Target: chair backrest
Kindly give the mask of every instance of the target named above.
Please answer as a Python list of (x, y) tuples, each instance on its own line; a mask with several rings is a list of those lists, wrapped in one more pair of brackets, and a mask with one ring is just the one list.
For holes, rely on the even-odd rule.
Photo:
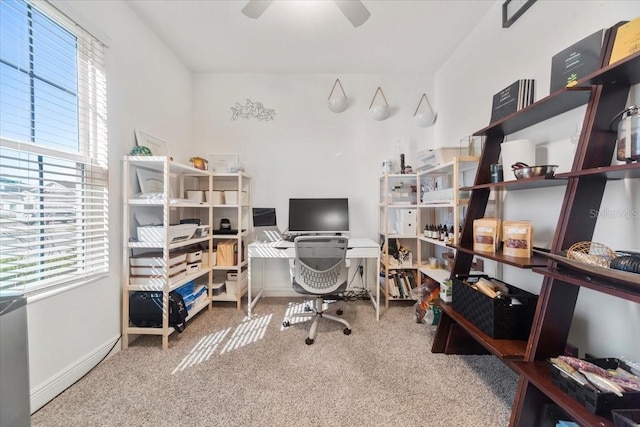
[(294, 262), (293, 277), (294, 283), (299, 285), (307, 292), (315, 294), (329, 294), (338, 290), (342, 285), (346, 285), (348, 273), (348, 268), (346, 262), (346, 256), (348, 245), (348, 238), (339, 236), (300, 236), (295, 239), (294, 243), (296, 258)]

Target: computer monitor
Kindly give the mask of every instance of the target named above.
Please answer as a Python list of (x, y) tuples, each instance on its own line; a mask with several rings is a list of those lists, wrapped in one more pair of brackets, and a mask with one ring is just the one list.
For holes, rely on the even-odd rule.
[(349, 221), (348, 198), (294, 198), (289, 200), (289, 221), (288, 234), (324, 234), (349, 233)]
[(276, 212), (275, 208), (253, 208), (252, 212), (253, 214), (253, 223), (254, 227), (268, 227), (277, 225)]

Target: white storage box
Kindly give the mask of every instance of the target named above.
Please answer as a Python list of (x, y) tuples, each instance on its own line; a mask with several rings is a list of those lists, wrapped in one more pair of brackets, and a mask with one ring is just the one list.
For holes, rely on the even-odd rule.
[(205, 201), (205, 191), (199, 190), (187, 190), (186, 192), (187, 198), (188, 200), (201, 203)]
[[(137, 237), (140, 242), (151, 242), (161, 244), (165, 244), (165, 239), (166, 235), (164, 226), (139, 226), (137, 229)], [(197, 227), (197, 224), (178, 224), (169, 226), (169, 243), (190, 239), (193, 235)]]
[(226, 291), (228, 294), (235, 295), (239, 292), (241, 292), (248, 287), (248, 277), (245, 275), (240, 281), (234, 280), (226, 280), (225, 283)]
[(203, 251), (201, 250), (194, 250), (196, 251), (191, 251), (186, 253), (186, 259), (187, 263), (194, 263), (200, 261), (201, 261)]
[[(131, 270), (131, 275), (140, 276), (161, 276), (165, 274), (164, 267), (160, 266), (150, 266), (138, 267), (132, 266), (130, 270)], [(187, 262), (182, 262), (169, 267), (168, 272), (169, 275), (172, 276), (178, 273), (187, 269)]]
[(238, 191), (224, 191), (225, 204), (232, 205), (244, 205), (248, 204), (248, 193), (244, 191), (240, 192), (240, 200), (238, 200)]
[[(163, 252), (150, 252), (135, 256), (130, 258), (130, 265), (136, 267), (140, 266), (144, 267), (147, 266), (151, 267), (152, 266), (163, 267), (164, 265)], [(187, 260), (187, 255), (184, 253), (170, 253), (169, 256), (169, 265), (172, 266), (176, 264), (182, 263)]]
[(397, 214), (396, 229), (397, 233), (402, 235), (413, 236), (417, 235), (417, 214), (415, 209), (397, 209), (396, 216)]
[(201, 262), (196, 262), (194, 263), (186, 264), (186, 270), (187, 274), (192, 274), (200, 271), (201, 269)]
[[(222, 191), (212, 191), (212, 199), (210, 203), (214, 205), (224, 204), (225, 202), (224, 196), (224, 192)], [(209, 202), (208, 197), (208, 193), (207, 191), (205, 195), (207, 199), (207, 202)]]
[[(231, 271), (227, 273), (227, 280), (233, 281), (237, 281), (238, 279), (238, 275), (237, 271)], [(248, 274), (248, 270), (244, 269), (240, 274), (240, 279), (242, 280), (246, 278)]]
[(213, 283), (212, 286), (212, 295), (215, 296), (220, 295), (220, 294), (225, 292), (226, 290), (226, 286), (225, 282), (220, 282), (222, 283)]
[(440, 288), (439, 297), (443, 302), (447, 303), (451, 303), (452, 301), (452, 289), (453, 285), (452, 280), (448, 279), (443, 281), (440, 284)]

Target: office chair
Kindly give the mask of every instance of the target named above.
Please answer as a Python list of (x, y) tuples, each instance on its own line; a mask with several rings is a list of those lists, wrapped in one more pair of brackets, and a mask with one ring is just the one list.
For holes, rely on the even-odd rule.
[[(313, 344), (319, 320), (323, 318), (339, 322), (346, 326), (342, 333), (348, 336), (351, 332), (350, 324), (345, 320), (327, 313), (335, 311), (337, 315), (342, 315), (342, 310), (336, 308), (325, 310), (323, 306), (325, 301), (331, 301), (336, 299), (339, 293), (344, 291), (347, 287), (348, 269), (346, 258), (348, 241), (347, 237), (331, 236), (301, 236), (296, 238), (294, 242), (295, 252), (295, 259), (290, 260), (291, 266), (292, 284), (293, 288), (297, 293), (315, 296), (312, 307), (307, 306), (304, 313), (295, 314), (296, 317), (308, 317), (313, 320), (305, 343), (309, 345)], [(287, 328), (290, 324), (289, 320), (285, 320), (282, 325)]]

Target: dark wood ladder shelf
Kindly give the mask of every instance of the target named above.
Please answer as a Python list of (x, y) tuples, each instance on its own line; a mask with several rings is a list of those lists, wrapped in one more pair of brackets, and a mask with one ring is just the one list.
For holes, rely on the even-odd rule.
[(586, 408), (555, 385), (552, 380), (549, 365), (545, 362), (531, 362), (515, 361), (511, 363), (511, 368), (523, 378), (527, 381), (534, 385), (536, 389), (561, 406), (565, 412), (575, 419), (574, 420), (582, 426), (600, 426), (613, 427), (612, 420), (591, 413)]
[[(442, 312), (444, 312), (467, 332), (473, 338), (490, 352), (502, 360), (523, 360), (525, 353), (527, 340), (495, 339), (489, 336), (454, 310), (451, 305), (439, 301), (438, 304)], [(441, 352), (449, 354), (445, 343)]]
[[(564, 195), (560, 214), (548, 253), (558, 254), (576, 242), (592, 240), (598, 217), (589, 213), (599, 211), (608, 180), (640, 179), (640, 163), (611, 165), (616, 143), (616, 133), (609, 129), (610, 119), (625, 108), (631, 85), (640, 83), (640, 53), (636, 53), (608, 66), (611, 49), (619, 23), (607, 30), (603, 44), (599, 70), (582, 79), (572, 88), (564, 88), (474, 133), (486, 138), (473, 186), (462, 189), (471, 191), (459, 245), (448, 245), (456, 250), (452, 276), (469, 274), (474, 255), (543, 275), (534, 321), (528, 340), (504, 340), (491, 338), (447, 304), (439, 303), (442, 313), (432, 345), (432, 352), (451, 354), (477, 354), (490, 352), (520, 375), (509, 426), (539, 427), (544, 408), (552, 404), (564, 411), (581, 425), (612, 427), (611, 417), (596, 416), (553, 384), (546, 359), (564, 353), (579, 292), (582, 287), (640, 304), (640, 286), (632, 280), (627, 282), (602, 274), (589, 274), (577, 267), (536, 254), (530, 259), (508, 257), (504, 255), (473, 251), (473, 221), (484, 216), (491, 191), (531, 190), (564, 185)], [(491, 183), (490, 165), (499, 161), (500, 145), (508, 135), (540, 123), (586, 104), (581, 132), (570, 172), (560, 173), (550, 179), (541, 178)]]
[(525, 269), (535, 267), (542, 267), (547, 265), (547, 259), (539, 255), (535, 254), (530, 258), (515, 257), (504, 255), (500, 252), (495, 253), (474, 251), (472, 248), (463, 246), (447, 245), (447, 246), (466, 253), (492, 260), (501, 262), (502, 263)]

